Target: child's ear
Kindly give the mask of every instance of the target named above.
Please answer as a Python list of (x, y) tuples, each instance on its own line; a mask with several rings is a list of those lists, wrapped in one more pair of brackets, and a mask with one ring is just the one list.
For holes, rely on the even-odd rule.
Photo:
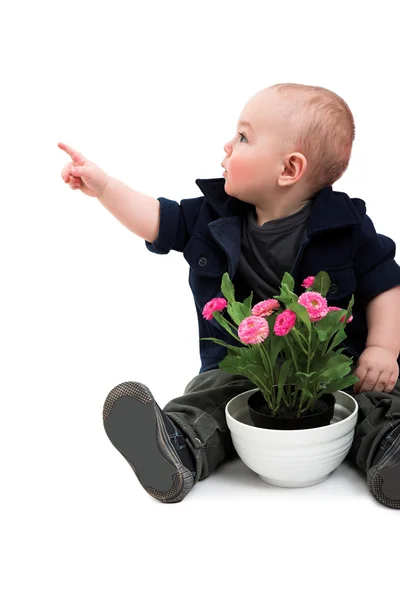
[(278, 180), (278, 184), (282, 186), (286, 186), (291, 185), (295, 183), (301, 179), (304, 175), (307, 168), (307, 160), (303, 154), (295, 152), (297, 153), (292, 153), (285, 156), (282, 170)]

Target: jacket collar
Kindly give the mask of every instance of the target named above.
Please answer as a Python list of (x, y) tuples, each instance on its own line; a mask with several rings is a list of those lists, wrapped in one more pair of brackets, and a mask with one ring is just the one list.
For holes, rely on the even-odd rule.
[[(310, 235), (321, 232), (360, 224), (365, 214), (365, 204), (361, 202), (355, 203), (346, 193), (333, 191), (332, 187), (328, 186), (319, 191), (312, 199), (313, 205), (307, 225), (307, 233)], [(196, 179), (196, 183), (211, 206), (220, 217), (241, 216), (248, 210), (249, 204), (227, 194), (224, 188), (225, 178), (215, 178), (213, 179)]]

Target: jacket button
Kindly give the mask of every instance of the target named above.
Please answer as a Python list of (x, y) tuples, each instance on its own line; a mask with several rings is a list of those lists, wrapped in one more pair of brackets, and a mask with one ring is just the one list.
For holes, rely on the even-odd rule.
[(336, 294), (338, 291), (338, 286), (335, 284), (331, 284), (329, 289), (329, 293), (334, 294)]
[(203, 267), (207, 265), (207, 261), (208, 262), (206, 257), (202, 256), (203, 257), (200, 257), (198, 261), (198, 265), (201, 267)]

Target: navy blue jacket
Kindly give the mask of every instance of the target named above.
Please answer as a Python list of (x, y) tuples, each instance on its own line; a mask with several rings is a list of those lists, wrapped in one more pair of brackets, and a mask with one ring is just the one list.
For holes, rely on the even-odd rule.
[[(354, 293), (353, 322), (346, 326), (347, 339), (343, 343), (347, 355), (357, 358), (365, 348), (367, 335), (366, 304), (379, 294), (400, 284), (400, 266), (394, 261), (396, 247), (393, 240), (376, 232), (371, 220), (367, 215), (364, 201), (333, 190), (332, 187), (326, 187), (313, 197), (313, 205), (304, 236), (291, 272), (295, 282), (295, 293), (300, 294), (305, 291), (300, 285), (305, 278), (322, 270), (328, 272), (332, 282), (327, 298), (329, 304), (345, 308)], [(154, 243), (145, 242), (147, 249), (157, 254), (167, 254), (171, 250), (182, 252), (189, 265), (189, 284), (193, 294), (199, 324), (199, 337), (215, 337), (233, 345), (240, 345), (213, 319), (208, 321), (201, 316), (204, 305), (213, 298), (224, 297), (220, 289), (223, 274), (227, 271), (233, 283), (241, 250), (241, 230), (243, 218), (250, 205), (227, 194), (224, 188), (225, 178), (211, 179), (197, 179), (196, 183), (204, 195), (196, 198), (184, 199), (178, 202), (160, 196), (160, 226), (158, 236)], [(208, 340), (199, 342), (201, 361), (201, 372), (216, 368), (227, 352), (226, 348)]]

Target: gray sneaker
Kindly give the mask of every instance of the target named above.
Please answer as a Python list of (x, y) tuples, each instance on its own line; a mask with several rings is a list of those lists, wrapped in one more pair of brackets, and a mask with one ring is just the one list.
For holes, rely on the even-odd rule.
[(193, 487), (196, 473), (194, 456), (189, 448), (181, 431), (158, 405), (147, 387), (139, 382), (125, 382), (114, 387), (108, 395), (103, 408), (103, 420), (105, 430), (111, 442), (129, 463), (146, 492), (156, 499), (166, 503), (180, 502)]
[(386, 506), (391, 508), (400, 509), (400, 422), (388, 434), (383, 441), (373, 460), (373, 465), (368, 471), (367, 480), (373, 494), (377, 500)]

